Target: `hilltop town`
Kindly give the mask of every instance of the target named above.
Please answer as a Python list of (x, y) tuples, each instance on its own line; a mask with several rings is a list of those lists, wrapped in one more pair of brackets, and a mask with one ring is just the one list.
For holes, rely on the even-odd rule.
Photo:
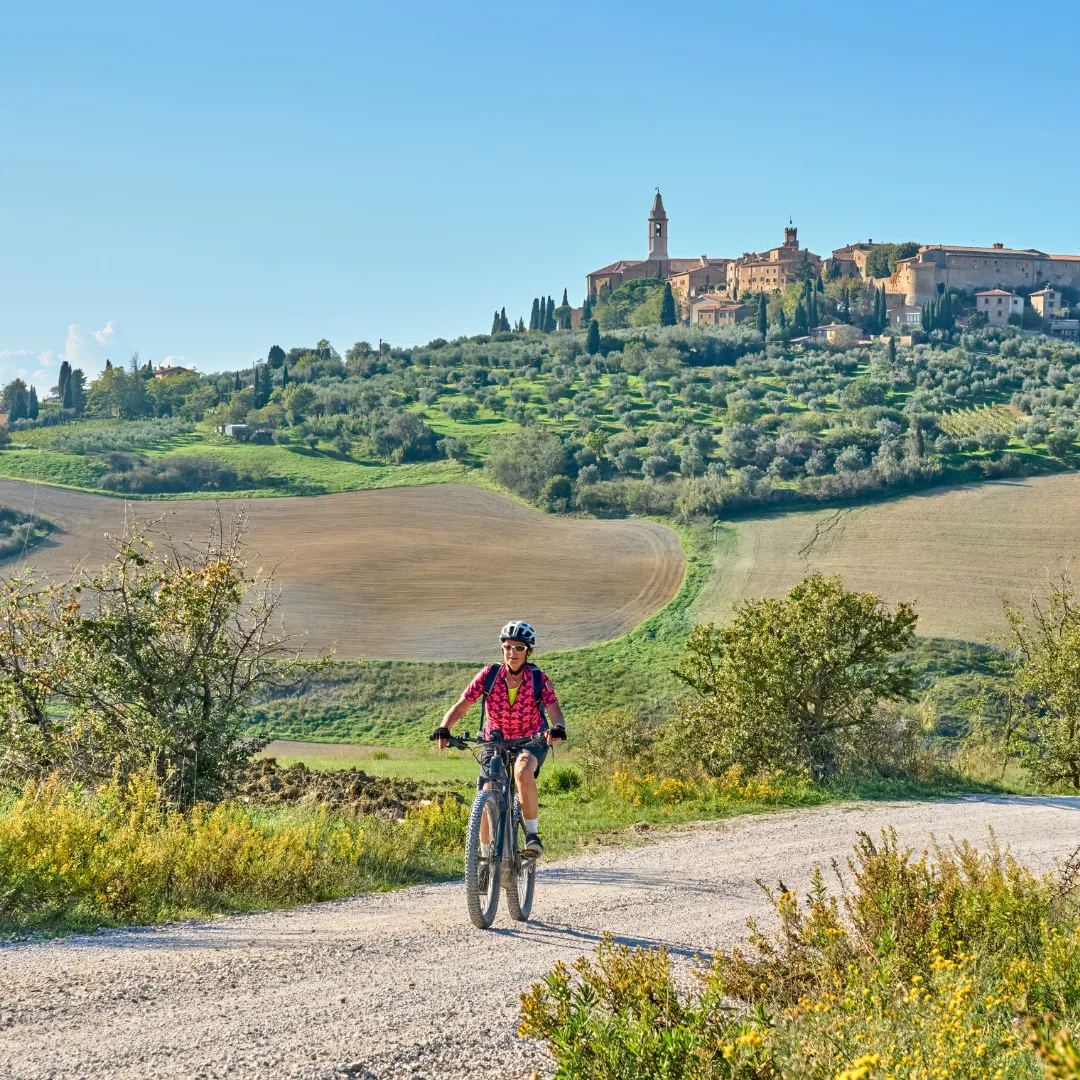
[[(645, 258), (617, 260), (587, 274), (583, 307), (555, 309), (574, 329), (621, 290), (641, 295), (646, 284), (669, 286), (677, 317), (689, 324), (729, 325), (753, 318), (765, 302), (764, 324), (798, 341), (800, 328), (806, 336), (834, 340), (845, 326), (858, 326), (861, 320), (851, 312), (863, 295), (876, 297), (872, 306), (866, 303), (862, 329), (882, 330), (887, 326), (907, 334), (922, 328), (927, 307), (947, 302), (964, 321), (974, 316), (974, 326), (1015, 324), (1057, 336), (1077, 337), (1080, 321), (1080, 255), (1050, 254), (1034, 248), (1014, 249), (995, 242), (987, 246), (876, 242), (872, 239), (843, 245), (825, 257), (799, 246), (797, 227), (789, 221), (779, 245), (734, 257), (672, 257), (669, 253), (669, 220), (658, 188), (648, 216), (648, 244)], [(788, 291), (796, 298), (809, 282), (822, 292), (826, 283), (836, 283), (844, 302), (837, 305), (837, 321), (821, 326), (790, 326), (779, 298)]]

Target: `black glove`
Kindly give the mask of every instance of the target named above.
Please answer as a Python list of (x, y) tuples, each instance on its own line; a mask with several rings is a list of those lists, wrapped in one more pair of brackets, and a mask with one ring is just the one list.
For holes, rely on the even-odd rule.
[(437, 741), (451, 738), (451, 733), (449, 729), (444, 726), (440, 726), (431, 734), (429, 741)]
[(565, 741), (567, 738), (567, 733), (564, 725), (558, 725), (552, 727), (550, 730), (550, 735), (553, 740), (560, 741)]

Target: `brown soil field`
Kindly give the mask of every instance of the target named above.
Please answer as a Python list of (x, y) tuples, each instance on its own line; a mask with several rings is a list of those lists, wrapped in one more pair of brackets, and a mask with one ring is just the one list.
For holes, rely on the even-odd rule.
[(1073, 473), (1015, 481), (1003, 481), (944, 489), (850, 509), (791, 513), (741, 520), (733, 525), (735, 536), (727, 550), (715, 557), (711, 578), (691, 609), (696, 622), (726, 621), (735, 603), (746, 598), (781, 594), (812, 571), (841, 575), (847, 587), (875, 592), (889, 601), (916, 600), (919, 634), (982, 642), (1006, 629), (1002, 613), (1003, 597), (1021, 606), (1063, 571), (1071, 571), (1080, 546), (1080, 475)]
[[(525, 618), (537, 627), (543, 650), (574, 648), (623, 634), (672, 599), (681, 582), (686, 561), (674, 531), (643, 521), (595, 521), (543, 515), (496, 494), (464, 485), (441, 485), (302, 497), (247, 500), (248, 542), (263, 567), (273, 567), (282, 591), (281, 609), (288, 632), (304, 636), (309, 651), (335, 646), (335, 656), (389, 659), (478, 659), (490, 655), (499, 627), (511, 618)], [(74, 564), (101, 565), (110, 551), (104, 534), (122, 534), (126, 515), (156, 522), (178, 542), (205, 533), (219, 508), (230, 517), (240, 505), (237, 500), (129, 501), (7, 479), (0, 482), (0, 503), (50, 518), (60, 529), (27, 554), (27, 563), (51, 575), (66, 575)], [(8, 574), (20, 560), (12, 558), (0, 566)]]

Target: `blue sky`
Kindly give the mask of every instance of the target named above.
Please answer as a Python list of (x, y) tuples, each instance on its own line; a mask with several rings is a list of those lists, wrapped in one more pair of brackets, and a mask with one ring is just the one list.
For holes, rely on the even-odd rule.
[(287, 348), (327, 337), (342, 351), (358, 339), (413, 343), (487, 330), (497, 305), (516, 318), (540, 291), (580, 303), (585, 273), (616, 258), (643, 256), (651, 191), (660, 184), (669, 216), (672, 255), (735, 255), (777, 243), (790, 213), (804, 242), (819, 253), (860, 238), (990, 244), (1080, 251), (1074, 11), (1057, 0), (1027, 10), (996, 2), (897, 5), (777, 3), (680, 9), (655, 3), (413, 4), (79, 4), (60, 1), (49, 5), (7, 5), (0, 42), (0, 378), (20, 373), (47, 388), (65, 356), (94, 375), (107, 357), (177, 358), (204, 371), (248, 365), (276, 342)]

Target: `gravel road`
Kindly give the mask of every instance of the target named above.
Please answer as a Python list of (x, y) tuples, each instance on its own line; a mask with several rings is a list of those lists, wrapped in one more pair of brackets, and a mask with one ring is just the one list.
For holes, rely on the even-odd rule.
[(606, 930), (631, 943), (667, 945), (675, 957), (685, 961), (740, 937), (747, 917), (767, 911), (754, 879), (805, 887), (810, 868), (847, 855), (858, 831), (895, 825), (903, 842), (922, 847), (932, 835), (988, 842), (988, 827), (1033, 869), (1048, 870), (1080, 844), (1080, 798), (971, 797), (949, 802), (846, 805), (682, 827), (543, 866), (532, 922), (520, 929), (502, 914), (488, 933), (469, 926), (460, 885), (427, 886), (300, 909), (0, 947), (0, 1078), (145, 1077), (451, 1078), (526, 1077), (533, 1067), (546, 1068), (542, 1050), (515, 1035), (518, 995), (560, 958), (570, 959), (593, 947)]

